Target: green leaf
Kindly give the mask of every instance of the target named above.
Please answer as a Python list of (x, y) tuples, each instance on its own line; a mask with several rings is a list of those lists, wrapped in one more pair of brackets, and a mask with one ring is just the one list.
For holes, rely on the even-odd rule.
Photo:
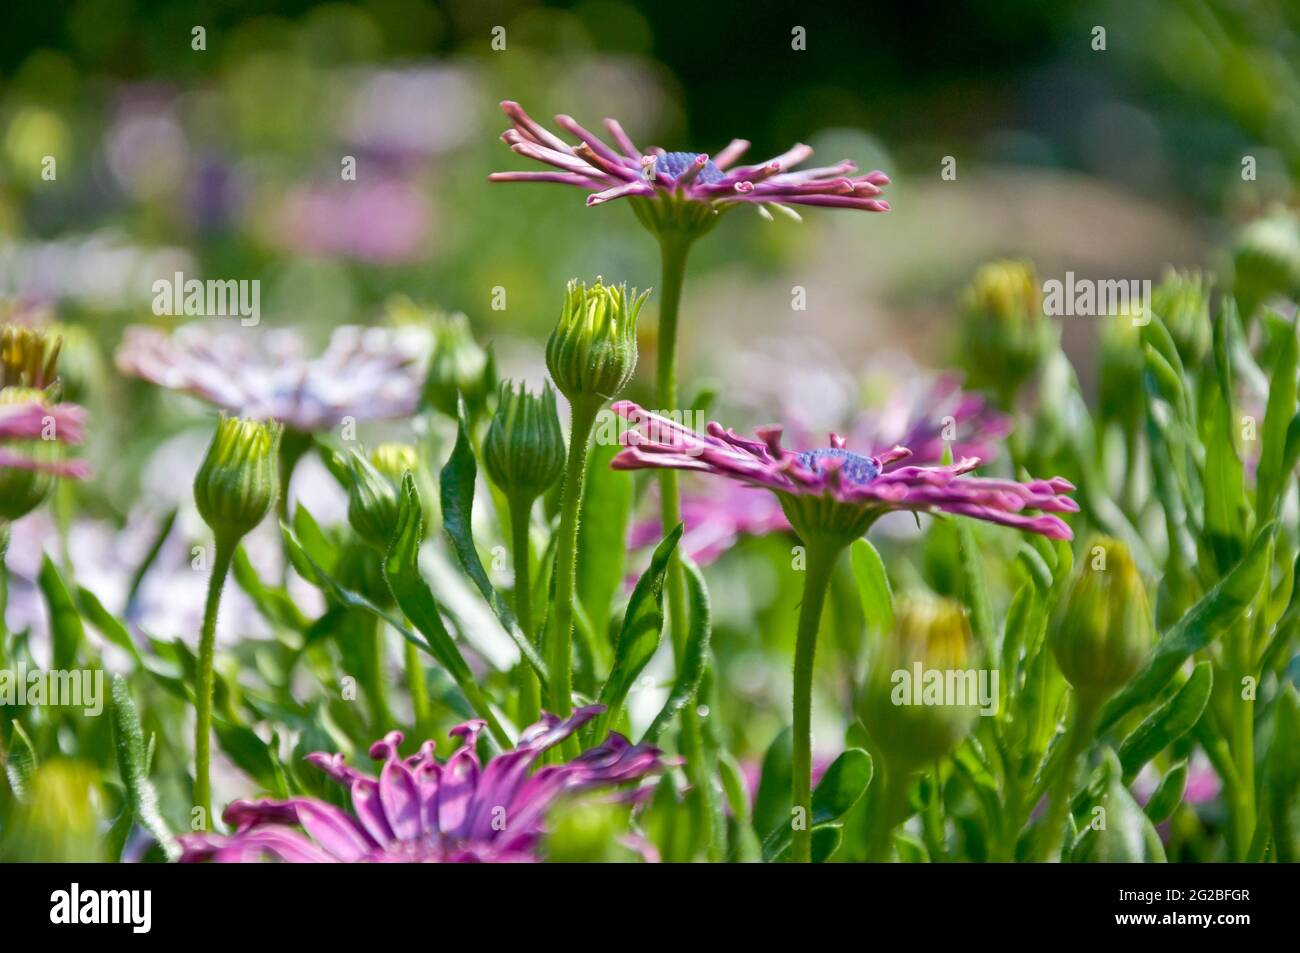
[(970, 520), (960, 517), (954, 520), (957, 530), (959, 558), (965, 598), (970, 611), (970, 620), (973, 634), (985, 653), (985, 659), (990, 661), (995, 658), (996, 637), (989, 598), (982, 568), (982, 558), (975, 541)]
[(21, 803), (26, 801), (31, 782), (38, 766), (38, 761), (32, 744), (21, 723), (15, 720), (12, 724), (8, 749), (4, 763), (6, 778), (15, 799)]
[(761, 846), (752, 826), (749, 794), (740, 767), (727, 750), (719, 750), (718, 755), (719, 772), (727, 802), (734, 820), (733, 839), (728, 859), (736, 862), (751, 863), (761, 861)]
[(879, 553), (867, 539), (861, 538), (850, 545), (851, 565), (868, 625), (876, 631), (886, 633), (892, 632), (894, 623), (892, 591), (884, 565)]
[(695, 696), (707, 664), (711, 631), (711, 604), (703, 576), (693, 561), (682, 553), (680, 561), (685, 578), (690, 609), (690, 620), (688, 637), (677, 675), (666, 702), (644, 735), (642, 742), (653, 742), (676, 714)]
[(789, 826), (791, 815), (793, 774), (792, 757), (792, 729), (787, 726), (774, 739), (765, 754), (760, 775), (760, 780), (753, 811), (753, 828), (760, 838), (765, 839), (781, 825)]
[(1095, 804), (1105, 810), (1104, 823), (1095, 828), (1091, 825), (1092, 815), (1085, 814), (1081, 827), (1081, 833), (1070, 850), (1070, 861), (1075, 862), (1102, 863), (1120, 863), (1167, 862), (1163, 847), (1152, 823), (1120, 779), (1120, 768), (1113, 752), (1107, 750), (1101, 772), (1101, 793)]
[(618, 723), (625, 700), (636, 679), (654, 655), (662, 640), (664, 617), (664, 583), (670, 559), (685, 529), (680, 523), (656, 547), (649, 566), (639, 579), (629, 602), (615, 648), (615, 655), (611, 670), (599, 694), (599, 702), (607, 707), (595, 722), (594, 737), (603, 738), (609, 725)]
[(524, 657), (535, 670), (544, 690), (549, 682), (546, 666), (529, 637), (522, 632), (508, 603), (492, 585), (479, 557), (472, 535), (472, 515), (477, 475), (477, 466), (471, 446), (462, 402), (456, 439), (452, 453), (440, 473), (440, 494), (444, 529), (462, 566), (491, 608)]
[(86, 640), (83, 623), (61, 574), (51, 559), (45, 555), (38, 578), (38, 582), (47, 604), (50, 617), (50, 628), (53, 639), (53, 668), (59, 670), (75, 669), (80, 649)]
[(578, 600), (590, 620), (594, 634), (599, 639), (608, 641), (612, 602), (623, 584), (627, 550), (627, 532), (633, 497), (631, 473), (612, 469), (608, 464), (621, 446), (598, 444), (592, 448), (587, 471), (579, 521), (576, 578)]
[(1232, 415), (1232, 371), (1228, 355), (1227, 328), (1233, 318), (1225, 313), (1216, 324), (1214, 348), (1216, 375), (1203, 383), (1202, 390), (1205, 459), (1203, 531), (1221, 573), (1237, 562), (1244, 548), (1245, 535), (1249, 527), (1251, 509), (1246, 495), (1243, 466), (1237, 452)]
[(403, 478), (400, 496), (397, 529), (384, 565), (385, 576), (395, 600), (406, 617), (426, 639), (431, 652), (451, 676), (479, 716), (483, 718), (500, 744), (508, 747), (511, 743), (478, 685), (471, 669), (445, 627), (432, 591), (420, 573), (418, 561), (423, 529), (423, 509), (413, 474), (407, 472)]
[(1275, 338), (1280, 338), (1270, 380), (1269, 394), (1263, 427), (1261, 453), (1257, 471), (1257, 496), (1256, 509), (1262, 519), (1274, 518), (1276, 505), (1280, 498), (1291, 471), (1284, 469), (1287, 432), (1297, 409), (1297, 393), (1296, 380), (1299, 351), (1295, 326), (1274, 316), (1270, 316)]
[(236, 550), (232, 565), (233, 575), (238, 585), (250, 598), (263, 616), (274, 624), (300, 632), (306, 631), (312, 623), (306, 618), (287, 591), (281, 587), (265, 586), (241, 545)]
[(1213, 682), (1211, 663), (1203, 660), (1195, 666), (1193, 673), (1177, 694), (1145, 719), (1121, 744), (1119, 754), (1125, 782), (1131, 782), (1143, 766), (1173, 742), (1191, 730), (1201, 716), (1209, 700)]
[(230, 723), (218, 718), (214, 720), (214, 729), (223, 752), (243, 771), (251, 777), (266, 791), (282, 799), (289, 794), (287, 780), (275, 752), (250, 727)]
[(138, 666), (144, 667), (144, 662), (138, 648), (125, 625), (107, 611), (95, 594), (83, 586), (79, 586), (76, 595), (76, 603), (82, 617), (104, 636), (108, 641), (129, 654)]
[[(838, 820), (850, 810), (864, 794), (872, 779), (873, 765), (870, 755), (862, 749), (850, 748), (842, 753), (828, 768), (812, 795), (811, 815), (809, 823), (815, 834), (818, 828)], [(763, 859), (768, 862), (775, 862), (788, 852), (793, 832), (792, 824), (788, 821), (777, 825), (763, 842)]]
[(1293, 863), (1297, 856), (1297, 843), (1291, 820), (1293, 809), (1300, 791), (1300, 695), (1294, 686), (1288, 684), (1280, 692), (1275, 705), (1274, 730), (1267, 760), (1267, 800), (1274, 844), (1278, 862)]
[(1183, 617), (1156, 645), (1145, 667), (1103, 710), (1098, 731), (1105, 732), (1134, 707), (1155, 697), (1192, 654), (1204, 648), (1239, 617), (1251, 603), (1264, 580), (1276, 524), (1270, 522), (1259, 530), (1248, 552), (1226, 577), (1189, 610)]
[(1188, 776), (1188, 762), (1183, 760), (1169, 770), (1164, 776), (1145, 806), (1145, 811), (1151, 822), (1157, 824), (1167, 820), (1182, 801)]
[(149, 757), (138, 712), (125, 679), (119, 675), (113, 677), (111, 686), (112, 702), (111, 712), (119, 772), (126, 792), (127, 813), (156, 840), (169, 860), (175, 860), (179, 855), (179, 848), (159, 809), (158, 795), (149, 776)]

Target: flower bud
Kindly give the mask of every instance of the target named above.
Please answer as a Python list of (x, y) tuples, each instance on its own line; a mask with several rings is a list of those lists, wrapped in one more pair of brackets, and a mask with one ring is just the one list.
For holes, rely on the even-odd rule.
[(1, 325), (0, 330), (0, 387), (19, 386), (41, 391), (54, 383), (57, 374), (58, 360), (62, 342), (60, 337), (47, 335), (37, 330), (22, 325)]
[(419, 457), (415, 448), (404, 444), (391, 443), (381, 445), (368, 457), (353, 449), (346, 456), (334, 455), (326, 460), (330, 469), (346, 491), (349, 499), (348, 514), (349, 523), (362, 540), (383, 552), (387, 553), (397, 529), (400, 509), (400, 486), (406, 472), (419, 472)]
[(964, 608), (953, 600), (931, 596), (914, 596), (900, 600), (896, 608), (894, 630), (875, 647), (859, 703), (859, 714), (875, 748), (895, 771), (907, 772), (950, 753), (967, 733), (980, 706), (997, 703), (996, 683), (986, 676), (981, 687), (980, 673), (967, 668), (973, 653), (973, 638)]
[(463, 395), (470, 408), (482, 408), (494, 384), (495, 371), (489, 354), (474, 340), (467, 317), (461, 312), (449, 315), (437, 315), (434, 320), (434, 344), (423, 392), (425, 402), (447, 416), (454, 418), (458, 415), (458, 395)]
[(539, 395), (530, 394), (522, 383), (516, 386), (504, 381), (500, 389), (497, 406), (483, 444), (484, 465), (490, 479), (504, 494), (532, 501), (547, 491), (562, 476), (566, 449), (557, 412), (554, 390), (547, 383)]
[[(22, 459), (24, 466), (0, 466), (0, 522), (16, 520), (40, 506), (52, 492), (56, 479), (54, 469), (65, 454), (58, 441), (38, 439), (8, 439), (0, 445), (5, 452)], [(0, 389), (0, 407), (45, 402), (45, 392), (22, 386), (10, 386)]]
[(1248, 319), (1262, 302), (1275, 296), (1300, 297), (1300, 216), (1283, 207), (1252, 223), (1242, 230), (1234, 245), (1234, 291), (1243, 319)]
[(267, 515), (280, 494), (278, 459), (283, 426), (277, 422), (265, 422), (229, 417), (222, 414), (206, 457), (196, 475), (194, 485), (195, 499), (200, 515), (220, 540), (233, 543), (249, 533)]
[(1005, 404), (1009, 404), (1022, 384), (1032, 375), (1050, 348), (1050, 329), (1043, 317), (1040, 286), (1030, 263), (1015, 261), (998, 261), (981, 266), (963, 297), (962, 361), (969, 373), (971, 386), (989, 388), (999, 393)]
[(562, 314), (547, 343), (546, 360), (550, 374), (560, 392), (572, 403), (596, 407), (619, 394), (633, 376), (637, 361), (636, 320), (649, 291), (638, 294), (634, 287), (629, 294), (625, 285), (605, 286), (599, 277), (592, 287), (573, 279), (568, 283)]
[(1212, 335), (1207, 286), (1199, 272), (1183, 272), (1171, 270), (1152, 292), (1152, 312), (1161, 319), (1169, 332), (1185, 365), (1199, 366), (1210, 346)]
[(406, 471), (415, 472), (419, 470), (419, 454), (416, 448), (409, 444), (391, 442), (378, 445), (370, 454), (370, 463), (395, 486), (400, 486)]
[(1100, 701), (1117, 691), (1137, 673), (1154, 641), (1153, 621), (1144, 584), (1127, 547), (1115, 539), (1097, 538), (1090, 545), (1051, 636), (1051, 646), (1063, 675), (1076, 691)]
[(625, 805), (588, 801), (566, 801), (556, 806), (548, 819), (549, 832), (545, 840), (546, 859), (553, 863), (612, 863), (633, 861), (638, 858), (624, 843), (628, 830), (628, 810)]

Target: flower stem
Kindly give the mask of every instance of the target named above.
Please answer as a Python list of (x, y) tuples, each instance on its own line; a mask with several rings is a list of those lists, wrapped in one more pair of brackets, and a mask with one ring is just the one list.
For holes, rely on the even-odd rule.
[(1059, 860), (1063, 844), (1064, 826), (1069, 810), (1078, 774), (1078, 762), (1088, 747), (1099, 706), (1098, 700), (1089, 696), (1076, 693), (1074, 712), (1065, 740), (1064, 758), (1050, 792), (1048, 809), (1042, 830), (1040, 859), (1046, 861)]
[[(691, 236), (667, 231), (659, 236), (662, 262), (656, 372), (656, 399), (659, 413), (671, 414), (677, 407), (679, 398), (677, 384), (677, 336), (679, 311), (687, 260), (692, 242)], [(679, 666), (688, 636), (684, 579), (678, 554), (674, 552), (670, 558), (667, 574), (667, 595), (674, 657)], [(660, 493), (661, 523), (664, 534), (671, 532), (681, 520), (679, 483), (677, 470), (664, 468), (658, 472)]]
[[(594, 403), (574, 403), (571, 409), (570, 440), (562, 489), (560, 519), (556, 551), (556, 569), (554, 614), (555, 624), (548, 660), (551, 695), (550, 704), (552, 713), (564, 719), (572, 712), (572, 680), (571, 661), (573, 618), (573, 602), (576, 578), (576, 552), (580, 506), (583, 493), (590, 436), (600, 404)], [(576, 746), (576, 741), (571, 738), (566, 741), (566, 749)]]
[(908, 814), (908, 800), (911, 772), (899, 766), (884, 765), (883, 758), (878, 769), (884, 774), (877, 788), (873, 782), (873, 790), (878, 791), (871, 804), (872, 812), (869, 823), (866, 861), (871, 862), (887, 862), (891, 859), (892, 836), (895, 829)]
[(385, 630), (377, 618), (369, 617), (365, 620), (362, 635), (369, 643), (372, 652), (371, 661), (370, 683), (374, 690), (368, 693), (368, 698), (372, 722), (376, 737), (380, 737), (391, 728), (393, 721), (385, 690), (386, 648)]
[[(1254, 700), (1238, 696), (1232, 699), (1229, 747), (1236, 765), (1238, 782), (1231, 794), (1231, 847), (1233, 860), (1240, 862), (1246, 860), (1254, 832), (1256, 815), (1255, 792)], [(1235, 676), (1231, 683), (1240, 686), (1246, 677), (1254, 675), (1252, 660), (1252, 630), (1250, 626), (1242, 626), (1239, 631), (1227, 634), (1227, 646)]]
[(793, 679), (793, 772), (792, 805), (800, 813), (791, 820), (795, 824), (792, 836), (791, 858), (796, 863), (811, 863), (812, 818), (811, 811), (811, 720), (812, 686), (817, 637), (821, 616), (835, 561), (843, 547), (822, 544), (808, 546), (803, 595), (797, 629)]
[(407, 686), (411, 698), (414, 722), (418, 734), (422, 735), (429, 723), (431, 717), (427, 686), (419, 651), (413, 643), (404, 640), (404, 661)]
[(214, 563), (208, 589), (200, 639), (196, 685), (196, 718), (194, 802), (202, 811), (203, 830), (212, 830), (210, 773), (212, 709), (214, 690), (214, 667), (217, 615), (222, 592), (238, 543), (218, 535), (215, 544)]
[[(515, 494), (509, 497), (509, 517), (511, 530), (514, 577), (514, 606), (517, 619), (525, 637), (531, 641), (535, 639), (531, 603), (530, 551), (529, 525), (533, 500), (524, 495)], [(521, 659), (518, 668), (519, 691), (517, 715), (520, 728), (534, 724), (540, 716), (540, 684), (528, 661)]]

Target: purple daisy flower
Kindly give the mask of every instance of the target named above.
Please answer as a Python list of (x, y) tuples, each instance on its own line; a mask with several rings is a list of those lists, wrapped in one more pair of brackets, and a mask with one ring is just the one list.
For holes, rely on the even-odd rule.
[(444, 764), (434, 760), (434, 741), (426, 741), (417, 753), (403, 759), (397, 753), (404, 735), (394, 730), (370, 748), (370, 757), (383, 762), (378, 778), (346, 765), (341, 754), (314, 753), (307, 759), (351, 791), (353, 814), (314, 798), (232, 802), (223, 819), (237, 830), (229, 836), (204, 833), (183, 836), (181, 861), (249, 862), (269, 858), (292, 863), (335, 862), (526, 862), (538, 860), (536, 850), (546, 813), (563, 795), (635, 782), (663, 766), (658, 748), (634, 744), (612, 731), (604, 742), (567, 763), (546, 765), (530, 775), (529, 771), (544, 751), (558, 744), (605, 709), (597, 705), (578, 709), (565, 721), (549, 714), (523, 733), (516, 748), (492, 758), (484, 768), (476, 754), (476, 740), (485, 723), (475, 719), (450, 731), (464, 742)]
[[(1027, 482), (964, 476), (978, 466), (979, 458), (968, 457), (948, 466), (899, 465), (913, 454), (903, 445), (868, 456), (849, 451), (843, 438), (831, 433), (829, 447), (796, 452), (782, 448), (780, 426), (759, 427), (756, 440), (744, 438), (712, 422), (705, 436), (627, 401), (619, 401), (611, 409), (634, 426), (619, 436), (624, 448), (611, 463), (617, 469), (668, 468), (712, 473), (776, 493), (797, 531), (810, 523), (791, 516), (790, 505), (803, 498), (824, 498), (844, 510), (833, 519), (836, 524), (861, 522), (863, 531), (875, 517), (891, 510), (941, 511), (997, 523), (1063, 540), (1072, 539), (1070, 528), (1055, 513), (1077, 512), (1078, 506), (1067, 494), (1075, 487), (1062, 477)], [(1041, 515), (1027, 515), (1025, 510), (1039, 510)]]
[[(914, 387), (891, 388), (891, 397), (877, 412), (860, 413), (847, 425), (848, 443), (865, 448), (867, 455), (882, 455), (900, 444), (912, 451), (912, 465), (938, 464), (950, 445), (954, 458), (974, 457), (985, 461), (997, 457), (999, 441), (1011, 431), (1011, 419), (992, 408), (982, 396), (962, 391), (958, 376), (945, 373)], [(679, 546), (699, 565), (707, 565), (735, 545), (741, 536), (786, 531), (791, 528), (778, 499), (770, 494), (753, 494), (748, 486), (735, 483), (701, 485), (699, 479), (685, 486), (680, 514), (686, 529)], [(649, 518), (633, 525), (628, 544), (636, 549), (657, 543), (661, 536), (661, 521)], [(796, 442), (810, 442), (809, 428), (801, 424), (791, 428)], [(901, 465), (901, 459), (885, 465), (885, 473)]]
[(715, 213), (744, 202), (755, 206), (766, 216), (768, 204), (796, 218), (792, 205), (840, 207), (879, 212), (889, 211), (889, 203), (879, 197), (890, 179), (880, 170), (856, 176), (856, 166), (847, 160), (831, 166), (789, 171), (812, 155), (812, 148), (802, 143), (761, 164), (734, 165), (750, 144), (737, 138), (715, 155), (650, 148), (644, 152), (637, 147), (616, 120), (605, 118), (604, 123), (617, 148), (611, 146), (566, 115), (556, 115), (555, 122), (580, 141), (572, 146), (531, 118), (517, 102), (505, 101), (500, 105), (513, 124), (501, 137), (518, 154), (554, 167), (554, 172), (498, 172), (490, 175), (490, 181), (531, 181), (574, 185), (589, 190), (588, 207), (619, 198), (676, 199), (702, 204)]

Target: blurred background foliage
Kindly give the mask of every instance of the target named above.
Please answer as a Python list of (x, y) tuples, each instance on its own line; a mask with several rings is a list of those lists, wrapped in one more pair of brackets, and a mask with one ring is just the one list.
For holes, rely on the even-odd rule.
[[(685, 3), (368, 0), (354, 3), (83, 0), (9, 6), (0, 36), (0, 309), (46, 307), (98, 347), (69, 348), (64, 365), (82, 372), (97, 480), (77, 490), (86, 511), (122, 522), (139, 494), (139, 471), (164, 436), (196, 420), (193, 407), (107, 372), (128, 323), (175, 324), (150, 312), (153, 281), (173, 276), (260, 279), (263, 325), (298, 327), (320, 344), (338, 324), (381, 322), (392, 295), (467, 314), (479, 339), (493, 342), (505, 374), (542, 379), (542, 347), (569, 278), (601, 275), (644, 287), (659, 282), (654, 245), (620, 202), (588, 210), (578, 189), (488, 184), (489, 171), (530, 167), (501, 144), (500, 99), (517, 99), (539, 119), (565, 111), (590, 127), (614, 115), (638, 142), (714, 153), (734, 137), (750, 138), (755, 161), (806, 140), (826, 163), (848, 158), (891, 174), (889, 215), (807, 214), (803, 223), (756, 221), (748, 209), (729, 214), (693, 261), (683, 309), (686, 380), (712, 375), (723, 381), (716, 412), (738, 427), (765, 421), (799, 387), (814, 406), (832, 371), (858, 372), (897, 348), (927, 366), (948, 366), (959, 347), (956, 299), (979, 263), (995, 257), (1032, 258), (1041, 277), (1158, 279), (1167, 265), (1208, 268), (1230, 284), (1229, 236), (1276, 206), (1294, 205), (1300, 173), (1300, 5), (1291, 0), (1108, 0), (1076, 4), (983, 0), (935, 5)], [(751, 538), (710, 570), (720, 668), (727, 676), (729, 745), (752, 760), (784, 723), (787, 673), (771, 659), (790, 653), (799, 580), (789, 568), (789, 538)], [(907, 558), (889, 562), (896, 581), (951, 593), (957, 543), (951, 526), (938, 522)], [(1063, 339), (1088, 394), (1097, 392), (1092, 356), (1101, 322), (1065, 319)], [(860, 656), (861, 608), (845, 599), (827, 608), (845, 660)], [(785, 375), (756, 374), (751, 347), (795, 339), (803, 350), (770, 346)], [(646, 314), (638, 399), (650, 392), (654, 298)], [(981, 545), (1008, 558), (988, 561), (991, 575), (1011, 564), (1015, 540), (981, 532)], [(197, 458), (169, 456), (184, 493)], [(848, 704), (854, 671), (826, 671)], [(356, 182), (341, 181), (341, 163), (356, 158)], [(791, 308), (793, 288), (806, 289), (807, 311)], [(806, 30), (806, 50), (791, 49), (793, 28)], [(57, 178), (41, 178), (45, 156), (56, 158)], [(191, 48), (194, 27), (203, 26), (205, 50)], [(494, 28), (504, 27), (505, 50), (492, 49)], [(955, 159), (956, 179), (942, 178), (945, 157)]]

